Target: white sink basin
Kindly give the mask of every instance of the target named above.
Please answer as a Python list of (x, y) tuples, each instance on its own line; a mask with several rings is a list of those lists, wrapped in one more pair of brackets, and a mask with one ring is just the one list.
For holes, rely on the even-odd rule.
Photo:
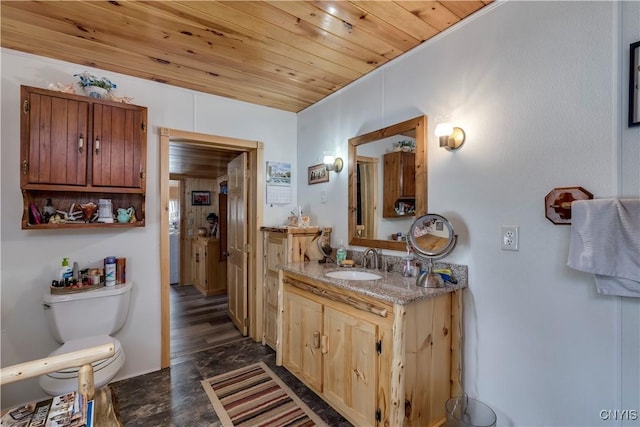
[(380, 275), (362, 271), (339, 270), (325, 273), (325, 277), (326, 276), (337, 279), (350, 280), (374, 280), (382, 278)]

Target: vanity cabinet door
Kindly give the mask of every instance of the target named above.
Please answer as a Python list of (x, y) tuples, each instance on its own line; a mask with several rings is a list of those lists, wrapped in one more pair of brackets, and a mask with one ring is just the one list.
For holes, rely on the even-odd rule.
[(146, 152), (146, 133), (143, 115), (143, 111), (139, 108), (121, 107), (99, 104), (93, 104), (93, 140), (92, 161), (93, 165), (92, 180), (94, 186), (133, 188), (144, 189), (144, 181), (145, 160), (142, 154)]
[(284, 307), (282, 320), (283, 326), (283, 365), (302, 380), (308, 386), (318, 393), (322, 393), (322, 373), (323, 365), (321, 347), (321, 339), (323, 323), (323, 306), (319, 303), (290, 292), (285, 292), (283, 298)]
[(373, 425), (373, 417), (376, 412), (377, 366), (376, 340), (377, 334), (377, 326), (373, 323), (358, 317), (356, 312), (347, 313), (332, 307), (324, 306), (324, 334), (328, 339), (324, 363), (323, 394), (328, 402), (343, 413), (350, 413), (350, 418), (357, 425)]
[(32, 184), (45, 184), (82, 186), (87, 185), (87, 156), (89, 103), (67, 98), (63, 95), (50, 95), (26, 91), (24, 87), (22, 91), (23, 105), (22, 135), (21, 185)]

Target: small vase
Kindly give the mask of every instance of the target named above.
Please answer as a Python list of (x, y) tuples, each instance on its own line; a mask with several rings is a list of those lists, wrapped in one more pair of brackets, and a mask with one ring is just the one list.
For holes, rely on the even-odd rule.
[(86, 96), (95, 98), (100, 99), (108, 99), (109, 97), (109, 90), (106, 89), (101, 87), (95, 86), (86, 86), (82, 89), (84, 90)]

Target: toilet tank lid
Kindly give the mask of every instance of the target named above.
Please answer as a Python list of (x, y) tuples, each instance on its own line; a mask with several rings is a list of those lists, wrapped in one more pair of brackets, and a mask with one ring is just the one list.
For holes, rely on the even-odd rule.
[(43, 297), (44, 303), (56, 303), (81, 300), (86, 299), (91, 299), (99, 297), (116, 296), (125, 293), (130, 292), (132, 288), (132, 282), (128, 282), (123, 284), (112, 286), (105, 286), (101, 288), (89, 291), (65, 294), (52, 294), (49, 292), (45, 293)]

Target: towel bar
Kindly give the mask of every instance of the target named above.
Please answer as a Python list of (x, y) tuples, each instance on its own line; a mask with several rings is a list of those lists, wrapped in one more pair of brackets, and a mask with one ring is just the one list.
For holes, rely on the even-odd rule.
[(559, 188), (555, 188), (546, 195), (545, 200), (545, 212), (546, 218), (556, 225), (567, 225), (571, 224), (571, 205), (574, 200), (584, 200), (593, 199), (593, 195), (588, 191), (581, 187), (561, 187)]

